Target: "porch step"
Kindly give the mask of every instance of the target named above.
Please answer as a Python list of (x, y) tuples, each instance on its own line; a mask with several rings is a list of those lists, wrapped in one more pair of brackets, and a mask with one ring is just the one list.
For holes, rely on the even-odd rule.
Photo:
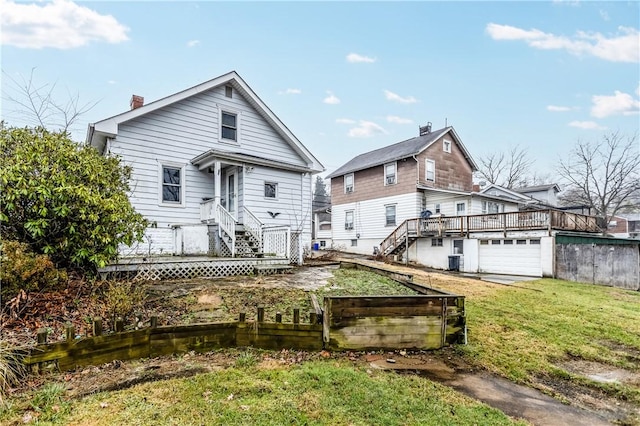
[(268, 275), (282, 273), (292, 272), (294, 267), (289, 265), (279, 264), (266, 264), (262, 265), (257, 265), (253, 268), (256, 275)]

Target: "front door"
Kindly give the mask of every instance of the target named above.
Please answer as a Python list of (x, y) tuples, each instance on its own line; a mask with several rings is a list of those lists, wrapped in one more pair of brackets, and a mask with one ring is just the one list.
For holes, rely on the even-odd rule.
[(233, 171), (227, 173), (227, 208), (228, 212), (237, 217), (236, 211), (237, 209), (237, 177), (234, 169)]

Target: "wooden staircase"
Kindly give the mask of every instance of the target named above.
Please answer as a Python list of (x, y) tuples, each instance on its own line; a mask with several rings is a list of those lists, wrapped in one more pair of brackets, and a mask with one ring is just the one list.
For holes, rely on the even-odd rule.
[(418, 224), (414, 219), (405, 220), (405, 221), (394, 230), (381, 244), (381, 254), (385, 256), (397, 255), (401, 255), (421, 236), (418, 230)]

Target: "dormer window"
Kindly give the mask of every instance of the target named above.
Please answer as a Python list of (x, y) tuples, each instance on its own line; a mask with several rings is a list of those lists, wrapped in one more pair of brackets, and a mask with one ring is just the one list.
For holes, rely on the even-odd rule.
[(447, 153), (451, 153), (451, 147), (452, 143), (450, 140), (444, 139), (443, 142), (443, 151)]
[(354, 192), (354, 174), (352, 173), (344, 176), (344, 187), (345, 193), (350, 193)]
[(397, 170), (396, 163), (387, 163), (389, 164), (385, 164), (384, 168), (385, 172), (385, 186), (388, 185), (392, 185), (397, 183)]

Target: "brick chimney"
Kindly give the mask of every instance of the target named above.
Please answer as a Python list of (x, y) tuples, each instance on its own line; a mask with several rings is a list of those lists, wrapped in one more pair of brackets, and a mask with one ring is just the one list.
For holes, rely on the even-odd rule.
[(473, 184), (472, 191), (475, 192), (479, 192), (480, 190), (480, 185), (478, 184)]
[(136, 95), (132, 95), (131, 101), (130, 102), (130, 106), (131, 110), (133, 110), (143, 106), (144, 104), (144, 97)]

